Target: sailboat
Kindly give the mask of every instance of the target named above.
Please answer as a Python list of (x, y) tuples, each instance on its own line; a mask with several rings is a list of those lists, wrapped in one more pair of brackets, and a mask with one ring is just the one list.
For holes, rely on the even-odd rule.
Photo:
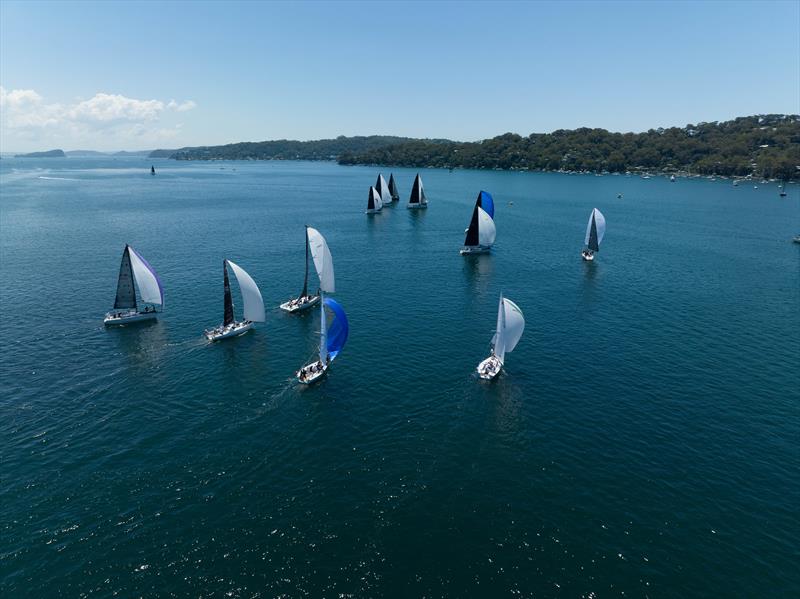
[[(306, 225), (305, 229), (306, 237), (306, 252), (304, 285), (299, 297), (290, 300), (280, 305), (280, 308), (291, 313), (305, 310), (314, 306), (320, 301), (320, 291), (331, 293), (335, 292), (335, 283), (332, 257), (324, 237), (315, 229)], [(308, 295), (308, 273), (309, 253), (311, 253), (319, 279), (319, 287), (316, 295)]]
[(155, 175), (156, 173), (154, 168), (155, 167), (151, 165), (151, 175)]
[(674, 174), (670, 176), (670, 182), (675, 182), (676, 179), (675, 178)]
[(490, 380), (496, 377), (500, 372), (504, 364), (505, 354), (513, 351), (522, 335), (525, 324), (524, 317), (519, 307), (512, 301), (503, 297), (501, 293), (498, 311), (496, 331), (492, 341), (492, 347), (490, 355), (477, 366), (477, 372), (480, 378)]
[[(318, 356), (317, 360), (302, 367), (296, 374), (298, 381), (304, 384), (311, 384), (323, 377), (332, 363), (346, 343), (349, 330), (349, 324), (343, 307), (337, 302), (330, 298), (324, 298), (320, 306), (320, 340)], [(330, 324), (327, 323), (325, 309), (326, 305), (333, 314), (333, 318)]]
[[(246, 271), (231, 261), (223, 259), (224, 307), (223, 323), (215, 328), (205, 330), (204, 334), (210, 342), (241, 335), (250, 330), (255, 322), (265, 322), (265, 314), (262, 296), (255, 282)], [(243, 311), (244, 321), (235, 321), (234, 308), (228, 274), (228, 266), (232, 270), (239, 284), (243, 302)]]
[[(116, 325), (121, 325), (133, 322), (156, 319), (157, 315), (156, 306), (163, 306), (164, 301), (161, 283), (155, 271), (143, 257), (130, 246), (126, 244), (121, 261), (114, 307), (113, 311), (107, 313), (104, 319), (104, 324), (109, 326)], [(146, 305), (143, 310), (139, 310), (136, 294), (136, 287), (138, 287), (141, 300)]]
[(466, 230), (466, 235), (464, 245), (460, 251), (462, 255), (477, 253), (488, 253), (496, 238), (496, 228), (493, 220), (494, 212), (494, 206), (492, 197), (488, 192), (480, 191), (474, 207), (471, 221), (469, 226)]
[(392, 202), (398, 202), (400, 198), (399, 197), (399, 192), (397, 188), (396, 183), (394, 179), (393, 174), (390, 174), (389, 184), (388, 184)]
[(781, 197), (785, 197), (787, 196), (786, 187), (786, 183), (784, 180), (779, 186), (779, 196)]
[(427, 201), (422, 181), (420, 175), (417, 174), (414, 181), (409, 201), (406, 208), (412, 209), (423, 208), (427, 208)]
[(380, 195), (375, 188), (371, 186), (369, 189), (368, 204), (365, 213), (370, 214), (376, 213), (382, 210), (383, 204)]
[(586, 248), (581, 252), (582, 258), (586, 261), (594, 261), (594, 252), (599, 252), (599, 245), (604, 236), (606, 226), (605, 217), (598, 209), (594, 208), (591, 213), (586, 232), (585, 239)]
[(376, 182), (375, 188), (379, 195), (380, 196), (382, 205), (391, 205), (393, 200), (392, 195), (390, 189), (382, 175), (380, 173)]

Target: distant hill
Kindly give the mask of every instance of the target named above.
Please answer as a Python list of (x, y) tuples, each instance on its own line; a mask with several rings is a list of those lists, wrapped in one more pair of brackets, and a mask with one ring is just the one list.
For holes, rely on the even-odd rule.
[(63, 150), (59, 149), (54, 150), (39, 152), (34, 152), (22, 154), (16, 154), (14, 158), (38, 158), (61, 157), (67, 157)]
[[(188, 147), (173, 151), (168, 157), (179, 160), (334, 160), (344, 154), (364, 153), (391, 145), (415, 141), (411, 138), (391, 136), (358, 136), (350, 137), (340, 136), (334, 139), (326, 139), (310, 141), (282, 140), (255, 142), (244, 142), (218, 146)], [(157, 150), (150, 153), (150, 157), (165, 157), (167, 150)], [(433, 144), (446, 142), (448, 140), (424, 140)]]
[(117, 156), (123, 156), (134, 157), (138, 156), (147, 157), (153, 152), (149, 150), (143, 150), (139, 151), (117, 151), (110, 155)]
[(109, 153), (99, 151), (87, 150), (73, 150), (71, 151), (66, 151), (64, 152), (67, 157), (86, 157), (107, 156)]
[(724, 122), (701, 123), (680, 128), (654, 129), (641, 133), (614, 133), (601, 129), (558, 130), (551, 133), (533, 134), (526, 137), (511, 133), (478, 142), (457, 142), (437, 143), (415, 140), (359, 152), (346, 152), (338, 158), (340, 164), (373, 164), (415, 167), (440, 167), (453, 168), (615, 172), (638, 171), (686, 172), (695, 174), (800, 179), (800, 115), (755, 115)]
[(158, 149), (150, 152), (148, 155), (149, 158), (169, 158), (179, 150), (173, 149)]

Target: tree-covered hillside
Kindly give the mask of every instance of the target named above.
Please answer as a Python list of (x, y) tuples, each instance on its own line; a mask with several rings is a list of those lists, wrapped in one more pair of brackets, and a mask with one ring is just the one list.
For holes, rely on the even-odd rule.
[(800, 115), (757, 115), (724, 122), (701, 123), (680, 128), (654, 129), (641, 133), (612, 133), (602, 129), (558, 130), (548, 134), (532, 134), (526, 137), (510, 133), (479, 142), (457, 142), (437, 143), (415, 140), (361, 152), (349, 152), (339, 157), (340, 164), (374, 164), (416, 167), (427, 167), (592, 171), (616, 172), (642, 170), (737, 176), (751, 176), (800, 180)]
[[(256, 142), (244, 142), (218, 146), (188, 147), (173, 151), (157, 150), (151, 153), (151, 157), (168, 157), (181, 160), (334, 160), (344, 154), (358, 154), (373, 151), (388, 146), (411, 141), (410, 138), (391, 136), (358, 136), (350, 137), (340, 136), (334, 139), (327, 139), (311, 141), (279, 140)], [(437, 143), (435, 139), (429, 143)]]

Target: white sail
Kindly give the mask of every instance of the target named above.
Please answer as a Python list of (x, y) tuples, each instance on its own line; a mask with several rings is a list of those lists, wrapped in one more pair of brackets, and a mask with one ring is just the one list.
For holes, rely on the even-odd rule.
[(388, 185), (383, 176), (379, 174), (381, 204), (391, 204), (392, 200), (391, 194), (389, 190)]
[(331, 254), (325, 239), (318, 230), (308, 226), (308, 232), (309, 246), (320, 281), (320, 290), (327, 293), (335, 293), (335, 282), (333, 262)]
[(255, 282), (249, 274), (239, 266), (231, 261), (227, 260), (228, 264), (231, 268), (238, 281), (243, 300), (243, 311), (244, 319), (255, 322), (265, 322), (265, 313), (263, 301), (261, 294)]
[(327, 346), (327, 332), (324, 297), (320, 297), (320, 312), (321, 310), (320, 319), (320, 336), (319, 359), (322, 366), (326, 363), (328, 355)]
[(479, 245), (487, 247), (490, 246), (494, 243), (496, 236), (496, 228), (493, 219), (480, 206), (478, 209), (478, 229)]
[(498, 309), (497, 321), (496, 325), (495, 334), (492, 340), (493, 350), (494, 355), (500, 360), (501, 364), (504, 360), (505, 346), (504, 338), (505, 318), (505, 308), (502, 294), (501, 293)]
[(146, 262), (131, 246), (129, 254), (133, 272), (142, 300), (146, 303), (161, 305), (163, 304), (163, 296), (160, 283), (157, 276), (150, 266)]
[(376, 210), (381, 210), (383, 206), (384, 202), (380, 193), (373, 187), (370, 188), (370, 193), (372, 196), (375, 211)]
[(603, 238), (606, 228), (606, 222), (604, 216), (598, 209), (594, 208), (590, 216), (587, 226), (584, 244), (588, 245), (591, 237), (592, 219), (594, 217), (597, 234), (597, 244), (599, 245)]
[(512, 301), (501, 296), (498, 312), (498, 317), (497, 330), (494, 340), (494, 353), (501, 363), (504, 361), (505, 354), (512, 352), (518, 343), (524, 330), (525, 323), (523, 314), (519, 307)]

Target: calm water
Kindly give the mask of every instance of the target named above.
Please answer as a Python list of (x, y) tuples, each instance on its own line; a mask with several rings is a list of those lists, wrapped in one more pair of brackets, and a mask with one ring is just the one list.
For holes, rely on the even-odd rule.
[[(431, 208), (418, 214), (404, 209), (415, 171), (395, 169), (403, 201), (371, 219), (362, 213), (378, 169), (319, 163), (156, 163), (157, 177), (147, 174), (151, 161), (131, 159), (2, 160), (0, 208), (2, 375), (0, 410), (0, 582), (5, 596), (357, 596), (798, 596), (800, 518), (800, 247), (789, 240), (800, 231), (800, 187), (779, 199), (775, 184), (732, 186), (730, 182), (433, 170), (422, 172)], [(325, 382), (300, 389), (291, 376), (315, 350), (316, 317), (286, 315), (276, 308), (302, 287), (303, 223), (321, 229), (334, 253), (338, 299), (350, 314), (351, 338)], [(166, 311), (156, 324), (105, 330), (101, 318), (113, 302), (120, 254), (128, 241), (157, 269), (165, 285)], [(246, 268), (261, 286), (268, 321), (246, 336), (209, 346), (201, 330), (222, 321), (221, 260), (226, 256)], [(471, 373), (488, 351), (501, 290), (526, 312), (527, 330), (498, 382), (483, 384)], [(468, 259), (457, 254), (479, 188), (495, 195), (498, 239), (493, 255)], [(609, 229), (597, 262), (585, 265), (579, 257), (587, 217), (595, 205), (605, 213)]]

